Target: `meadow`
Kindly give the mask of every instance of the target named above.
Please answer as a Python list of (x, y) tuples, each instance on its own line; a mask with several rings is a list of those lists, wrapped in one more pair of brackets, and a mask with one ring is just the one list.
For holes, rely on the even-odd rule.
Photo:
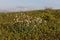
[(47, 9), (43, 10), (36, 10), (32, 11), (20, 12), (1, 12), (0, 15), (0, 40), (60, 40), (60, 10), (58, 9)]

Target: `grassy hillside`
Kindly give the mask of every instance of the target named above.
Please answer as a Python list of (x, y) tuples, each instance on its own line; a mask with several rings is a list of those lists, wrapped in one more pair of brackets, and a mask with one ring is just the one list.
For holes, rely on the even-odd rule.
[(26, 12), (11, 12), (9, 13), (10, 12), (6, 13), (0, 13), (0, 40), (60, 40), (60, 10), (47, 9), (45, 10), (38, 10)]

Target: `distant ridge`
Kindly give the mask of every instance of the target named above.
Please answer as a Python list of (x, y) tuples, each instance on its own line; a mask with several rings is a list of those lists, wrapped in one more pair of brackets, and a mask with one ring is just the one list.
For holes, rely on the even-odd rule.
[(6, 9), (2, 10), (4, 9), (0, 9), (0, 12), (19, 12), (24, 11), (28, 11), (35, 10), (33, 8), (23, 7), (15, 7), (17, 8)]

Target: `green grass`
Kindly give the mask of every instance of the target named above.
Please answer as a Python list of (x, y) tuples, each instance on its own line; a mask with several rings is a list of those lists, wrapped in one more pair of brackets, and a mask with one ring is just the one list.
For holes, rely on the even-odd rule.
[(0, 40), (60, 40), (60, 10), (47, 9), (45, 10), (37, 10), (33, 11), (21, 12), (10, 12), (4, 13), (0, 13)]

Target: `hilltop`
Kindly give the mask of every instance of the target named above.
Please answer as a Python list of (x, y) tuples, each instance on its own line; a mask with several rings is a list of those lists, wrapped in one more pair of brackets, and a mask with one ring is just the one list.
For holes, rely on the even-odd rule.
[(0, 13), (0, 40), (59, 40), (60, 38), (60, 11), (58, 8), (57, 10), (53, 9), (46, 9), (44, 10), (36, 10), (32, 11), (20, 12), (9, 12), (3, 13), (5, 12)]

